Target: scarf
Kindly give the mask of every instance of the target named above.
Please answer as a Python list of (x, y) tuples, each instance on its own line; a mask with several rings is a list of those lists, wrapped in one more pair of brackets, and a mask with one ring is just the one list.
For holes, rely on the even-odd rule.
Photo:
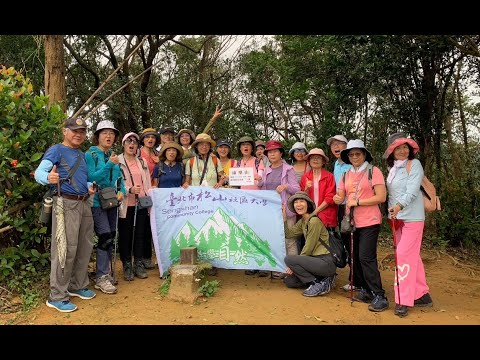
[(406, 162), (407, 164), (408, 159), (404, 159), (406, 160), (394, 160), (394, 165), (390, 170), (387, 179), (387, 183), (391, 184), (395, 176), (398, 169), (401, 168), (406, 167)]

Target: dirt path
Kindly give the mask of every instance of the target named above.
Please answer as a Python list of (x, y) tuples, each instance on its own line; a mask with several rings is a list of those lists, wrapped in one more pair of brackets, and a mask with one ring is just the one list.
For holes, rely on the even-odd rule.
[(74, 298), (79, 310), (72, 313), (63, 314), (46, 307), (43, 302), (38, 308), (20, 316), (11, 314), (0, 315), (0, 324), (12, 323), (19, 324), (215, 324), (395, 324), (424, 324), (441, 325), (480, 324), (480, 265), (456, 261), (454, 257), (435, 251), (423, 251), (423, 257), (434, 306), (430, 308), (412, 308), (406, 318), (400, 318), (394, 315), (393, 277), (394, 279), (393, 254), (390, 249), (379, 249), (379, 259), (383, 259), (381, 266), (382, 281), (390, 303), (390, 309), (379, 314), (368, 311), (367, 304), (355, 302), (351, 304), (348, 293), (344, 292), (340, 287), (347, 282), (348, 268), (339, 269), (336, 288), (327, 295), (321, 297), (309, 298), (302, 296), (301, 290), (286, 288), (281, 281), (255, 277), (245, 276), (243, 270), (232, 270), (220, 269), (216, 279), (220, 281), (220, 287), (216, 295), (195, 305), (174, 302), (161, 296), (158, 289), (163, 281), (159, 278), (157, 270), (150, 270), (148, 279), (124, 282), (119, 265), (117, 271), (120, 280), (117, 295), (108, 295), (98, 292), (96, 298), (88, 301)]

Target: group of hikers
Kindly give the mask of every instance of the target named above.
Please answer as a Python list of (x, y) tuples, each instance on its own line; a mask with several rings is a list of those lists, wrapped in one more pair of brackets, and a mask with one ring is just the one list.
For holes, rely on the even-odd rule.
[[(59, 261), (60, 248), (54, 238), (58, 224), (56, 216), (52, 217), (50, 293), (45, 305), (61, 312), (70, 312), (78, 309), (70, 298), (92, 299), (97, 294), (89, 288), (88, 266), (94, 246), (94, 232), (97, 238), (96, 249), (95, 288), (107, 294), (116, 294), (118, 283), (112, 263), (116, 250), (117, 238), (124, 281), (148, 278), (147, 270), (157, 267), (152, 259), (152, 238), (149, 208), (138, 206), (141, 198), (148, 198), (149, 189), (196, 186), (229, 187), (230, 168), (252, 168), (254, 184), (234, 187), (245, 190), (272, 190), (280, 193), (285, 227), (286, 273), (249, 269), (245, 270), (246, 275), (282, 279), (288, 288), (304, 288), (303, 295), (311, 297), (328, 294), (333, 286), (337, 274), (332, 255), (324, 243), (329, 245), (329, 234), (340, 236), (349, 255), (349, 283), (342, 288), (355, 293), (354, 300), (369, 303), (368, 310), (378, 312), (388, 309), (389, 303), (383, 288), (377, 261), (377, 245), (382, 217), (379, 204), (385, 202), (388, 189), (388, 218), (395, 235), (396, 247), (396, 266), (410, 269), (395, 280), (395, 315), (406, 316), (411, 306), (433, 306), (420, 253), (425, 216), (420, 184), (423, 177), (423, 167), (415, 157), (420, 149), (415, 141), (400, 133), (390, 135), (384, 157), (390, 171), (386, 180), (379, 168), (371, 165), (373, 158), (361, 139), (348, 140), (342, 135), (335, 135), (326, 141), (335, 159), (333, 174), (324, 168), (330, 159), (321, 148), (307, 149), (304, 143), (296, 142), (288, 152), (279, 140), (255, 140), (249, 136), (241, 136), (236, 143), (237, 160), (232, 158), (232, 143), (226, 140), (215, 141), (206, 133), (195, 134), (190, 128), (177, 131), (170, 127), (144, 129), (140, 134), (129, 132), (121, 138), (123, 153), (117, 156), (111, 149), (120, 136), (120, 132), (110, 120), (99, 121), (93, 136), (91, 147), (84, 153), (79, 149), (88, 134), (85, 119), (72, 117), (64, 121), (63, 142), (48, 148), (35, 172), (36, 181), (57, 191), (56, 196), (62, 196), (67, 247), (64, 263)], [(119, 206), (105, 207), (100, 197), (102, 189), (114, 188)], [(339, 233), (339, 225), (346, 215), (354, 226), (351, 233)], [(221, 108), (217, 107), (213, 118), (221, 116)], [(215, 276), (218, 269), (211, 268), (208, 275)]]

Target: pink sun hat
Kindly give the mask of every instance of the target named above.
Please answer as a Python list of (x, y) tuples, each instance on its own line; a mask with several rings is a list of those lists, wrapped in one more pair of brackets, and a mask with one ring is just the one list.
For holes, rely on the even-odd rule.
[(388, 139), (388, 146), (384, 154), (384, 158), (387, 159), (399, 145), (407, 144), (411, 146), (413, 150), (413, 153), (416, 154), (420, 151), (419, 146), (413, 139), (407, 138), (405, 134), (403, 133), (397, 133), (390, 135)]

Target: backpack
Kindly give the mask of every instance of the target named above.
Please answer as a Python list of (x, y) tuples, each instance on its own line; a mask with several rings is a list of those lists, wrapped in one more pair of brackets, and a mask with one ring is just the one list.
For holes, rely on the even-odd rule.
[[(333, 257), (333, 261), (337, 268), (344, 268), (347, 264), (347, 260), (348, 254), (344, 246), (342, 239), (336, 235), (333, 231), (328, 231), (329, 235), (329, 246), (320, 237), (319, 240), (323, 245), (330, 253)], [(306, 228), (308, 233), (308, 225), (310, 221), (314, 216), (311, 216), (307, 222)]]
[[(165, 175), (164, 166), (165, 166), (164, 162), (160, 160), (156, 165), (159, 169), (157, 179), (158, 177), (158, 186), (156, 187), (160, 187), (160, 178), (164, 173)], [(180, 162), (181, 170), (180, 168), (180, 173), (182, 180), (182, 184), (185, 177), (185, 166), (183, 162)]]
[[(258, 174), (258, 170), (260, 163), (260, 159), (256, 158), (255, 159), (255, 167), (257, 171)], [(241, 163), (241, 159), (237, 159), (237, 168), (240, 168)]]
[[(375, 190), (374, 187), (372, 183), (373, 171), (374, 165), (373, 165), (369, 163), (367, 166), (367, 168), (368, 180), (371, 187), (375, 194)], [(388, 214), (388, 202), (386, 199), (386, 201), (379, 204), (378, 205), (381, 212), (382, 217), (386, 217)], [(347, 171), (343, 173), (343, 181), (345, 185), (346, 174), (349, 171)], [(387, 195), (387, 200), (388, 198), (388, 193)]]
[[(218, 179), (218, 168), (217, 170), (218, 162), (218, 158), (216, 155), (212, 154), (210, 154), (211, 157), (214, 165), (217, 176)], [(196, 156), (194, 156), (190, 158), (189, 162), (190, 170), (190, 174), (192, 174), (192, 170), (193, 166)]]
[[(425, 211), (428, 212), (440, 211), (441, 209), (440, 197), (436, 195), (436, 189), (433, 183), (425, 176), (424, 176), (421, 182), (420, 190), (422, 191)], [(408, 174), (410, 173), (412, 161), (408, 160), (406, 168)]]

